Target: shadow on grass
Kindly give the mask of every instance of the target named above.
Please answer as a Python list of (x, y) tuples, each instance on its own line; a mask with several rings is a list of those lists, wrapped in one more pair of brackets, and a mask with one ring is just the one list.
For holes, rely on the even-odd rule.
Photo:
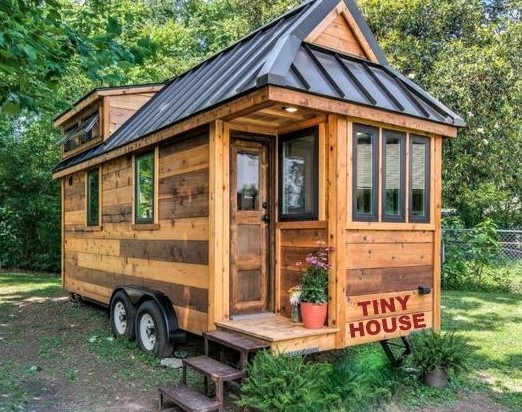
[(445, 329), (466, 332), (465, 340), (474, 351), (470, 358), (470, 366), (477, 371), (479, 378), (479, 391), (490, 398), (506, 406), (512, 411), (522, 411), (522, 394), (520, 390), (522, 379), (522, 353), (517, 353), (517, 348), (520, 343), (516, 336), (518, 332), (518, 325), (522, 324), (522, 317), (519, 312), (522, 307), (522, 301), (519, 295), (504, 294), (481, 292), (470, 292), (453, 291), (444, 293), (443, 322)]

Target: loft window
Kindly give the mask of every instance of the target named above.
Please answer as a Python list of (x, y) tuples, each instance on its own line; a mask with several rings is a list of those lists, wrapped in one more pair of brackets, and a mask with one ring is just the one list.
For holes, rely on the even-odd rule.
[(363, 221), (373, 221), (377, 220), (377, 177), (378, 171), (377, 166), (378, 152), (377, 154), (378, 129), (372, 127), (360, 125), (354, 125), (353, 145), (354, 149), (353, 164), (354, 187), (353, 192), (353, 214), (354, 220)]
[(141, 224), (154, 223), (154, 186), (155, 182), (154, 169), (154, 152), (149, 152), (135, 157), (135, 224)]
[(280, 208), (280, 221), (314, 220), (318, 219), (318, 128), (313, 128), (300, 131), (280, 138), (279, 153), (279, 166), (280, 170), (279, 193), (281, 207)]
[(100, 195), (99, 197), (100, 188), (99, 169), (88, 171), (87, 176), (87, 226), (98, 226), (100, 223)]
[(415, 222), (429, 222), (429, 196), (430, 166), (430, 143), (428, 138), (417, 136), (412, 136), (410, 143), (410, 221)]
[(99, 115), (97, 112), (86, 118), (81, 121), (81, 123), (66, 130), (65, 135), (62, 140), (57, 143), (62, 145), (65, 153), (75, 149), (99, 136), (99, 134), (97, 126), (99, 122)]
[(383, 154), (382, 198), (382, 205), (383, 221), (395, 221), (404, 222), (405, 220), (405, 162), (405, 134), (393, 131), (383, 130), (383, 142), (382, 146)]

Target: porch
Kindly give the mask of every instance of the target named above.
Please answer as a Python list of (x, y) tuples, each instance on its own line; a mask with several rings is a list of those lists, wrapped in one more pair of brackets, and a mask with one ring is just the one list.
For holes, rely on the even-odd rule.
[(320, 329), (308, 329), (304, 327), (302, 323), (298, 323), (292, 322), (290, 318), (270, 313), (257, 315), (240, 317), (230, 321), (216, 322), (218, 329), (226, 330), (257, 339), (267, 344), (272, 352), (284, 352), (291, 355), (306, 354), (326, 350), (335, 349), (337, 335), (341, 329), (326, 326)]

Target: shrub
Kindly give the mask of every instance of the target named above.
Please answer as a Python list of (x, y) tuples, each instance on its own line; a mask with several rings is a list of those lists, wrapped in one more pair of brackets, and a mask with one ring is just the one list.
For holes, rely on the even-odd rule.
[(332, 368), (328, 363), (306, 363), (302, 356), (290, 357), (283, 354), (272, 355), (265, 350), (257, 354), (246, 370), (246, 377), (241, 388), (242, 395), (237, 405), (252, 407), (260, 411), (275, 412), (323, 411), (330, 404), (337, 401), (336, 396), (329, 392), (327, 380)]
[(452, 332), (442, 333), (436, 332), (432, 330), (423, 330), (425, 331), (411, 334), (410, 339), (412, 350), (411, 354), (408, 360), (411, 366), (419, 370), (422, 375), (428, 372), (440, 369), (448, 371), (459, 372), (467, 368), (467, 364), (470, 354), (470, 349), (462, 338)]

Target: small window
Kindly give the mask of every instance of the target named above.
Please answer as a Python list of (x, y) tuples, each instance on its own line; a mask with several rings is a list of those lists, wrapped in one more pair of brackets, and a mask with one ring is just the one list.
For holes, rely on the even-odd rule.
[(99, 181), (99, 169), (88, 171), (87, 178), (87, 226), (98, 226), (100, 223), (100, 210)]
[(404, 191), (405, 183), (405, 134), (386, 130), (383, 133), (383, 169), (382, 204), (383, 221), (405, 221), (404, 203), (405, 195)]
[(144, 224), (154, 223), (154, 186), (155, 182), (154, 169), (154, 152), (150, 152), (136, 157), (135, 162), (135, 224), (145, 223)]
[(412, 136), (410, 146), (410, 221), (415, 222), (428, 222), (430, 217), (429, 214), (429, 193), (430, 171), (430, 143), (428, 138), (416, 136)]
[(354, 190), (353, 197), (354, 201), (353, 208), (353, 216), (354, 220), (365, 221), (377, 221), (377, 162), (378, 156), (377, 152), (378, 132), (377, 128), (359, 125), (354, 125), (354, 132), (353, 141), (354, 151), (353, 162)]
[(290, 135), (282, 136), (280, 140), (279, 160), (280, 174), (279, 190), (280, 204), (280, 221), (299, 220), (318, 220), (318, 135), (317, 128), (300, 131)]

